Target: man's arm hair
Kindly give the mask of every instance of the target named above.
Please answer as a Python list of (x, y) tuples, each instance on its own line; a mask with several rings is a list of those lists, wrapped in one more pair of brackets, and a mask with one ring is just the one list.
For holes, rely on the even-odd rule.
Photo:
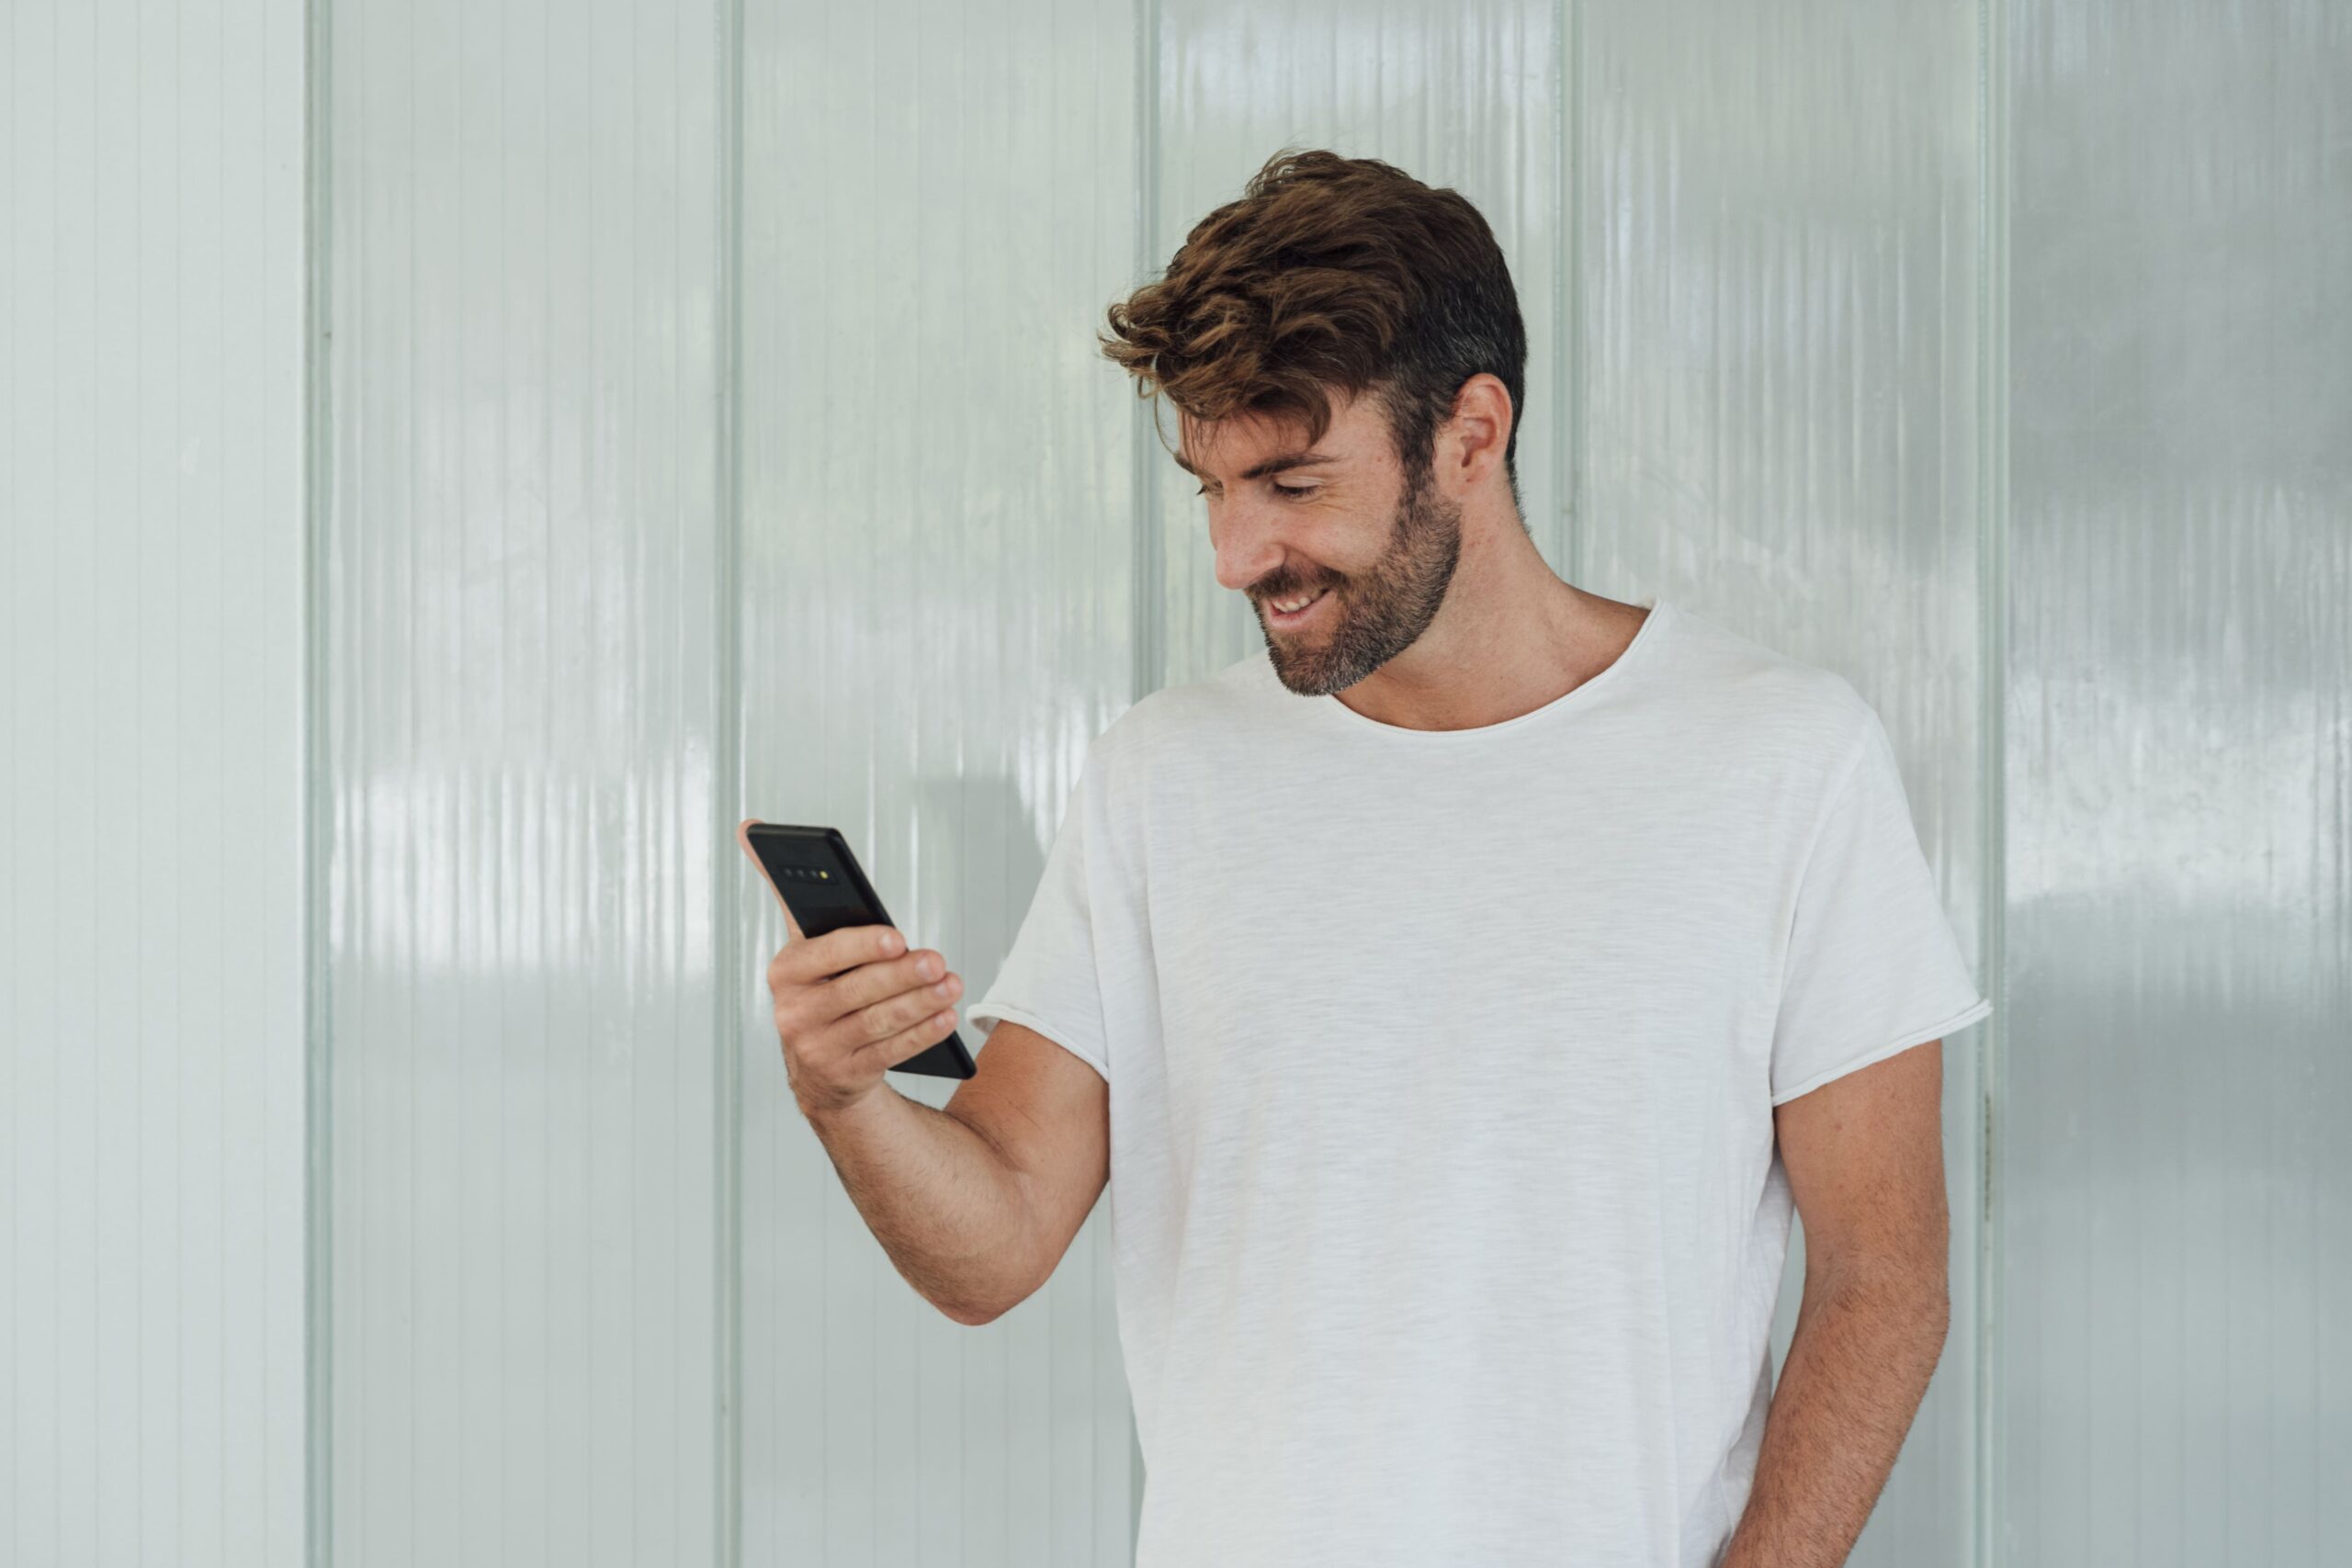
[(886, 1082), (847, 1109), (803, 1112), (823, 1145), (849, 1197), (902, 1278), (922, 1297), (957, 1323), (975, 1326), (996, 1315), (1006, 1297), (1023, 1289), (1030, 1223), (1021, 1179), (992, 1144), (961, 1119), (904, 1096)]

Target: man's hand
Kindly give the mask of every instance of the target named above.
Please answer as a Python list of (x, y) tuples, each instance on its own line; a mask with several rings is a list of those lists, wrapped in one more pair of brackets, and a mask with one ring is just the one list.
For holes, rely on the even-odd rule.
[[(953, 1002), (963, 984), (935, 950), (907, 951), (903, 936), (891, 927), (848, 926), (811, 939), (803, 932), (772, 880), (790, 940), (771, 959), (766, 973), (790, 1088), (804, 1112), (845, 1111), (882, 1087), (886, 1071), (944, 1040), (956, 1022)], [(766, 872), (750, 841), (748, 818), (738, 825), (738, 843), (766, 881)]]

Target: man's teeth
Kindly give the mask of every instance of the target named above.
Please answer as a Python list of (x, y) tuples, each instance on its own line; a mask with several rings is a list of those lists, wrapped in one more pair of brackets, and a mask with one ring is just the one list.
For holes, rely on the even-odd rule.
[(1323, 590), (1318, 590), (1314, 592), (1297, 599), (1274, 602), (1274, 607), (1279, 611), (1285, 614), (1295, 613), (1311, 603), (1322, 593)]

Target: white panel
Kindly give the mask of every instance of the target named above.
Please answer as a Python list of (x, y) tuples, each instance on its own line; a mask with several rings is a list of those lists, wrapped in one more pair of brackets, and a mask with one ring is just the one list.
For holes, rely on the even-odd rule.
[[(1093, 342), (1105, 307), (1136, 281), (1134, 36), (1125, 6), (749, 0), (745, 18), (742, 299), (743, 793), (740, 816), (838, 827), (910, 941), (940, 950), (966, 983), (958, 1011), (981, 995), (1026, 907), (1088, 741), (1134, 699), (1132, 392)], [(790, 1095), (761, 971), (785, 937), (773, 897), (737, 852), (729, 867), (749, 944), (743, 991), (743, 1561), (748, 1563), (991, 1563), (1090, 1568), (1128, 1561), (1131, 1427), (1110, 1287), (1106, 1202), (1099, 1204), (1045, 1289), (988, 1326), (961, 1326), (916, 1294), (875, 1241)], [(935, 1107), (953, 1081), (891, 1077), (892, 1089)]]
[[(1846, 676), (1878, 710), (1895, 743), (1917, 829), (1979, 984), (1995, 984), (1982, 933), (1990, 824), (1979, 556), (1977, 6), (1971, 0), (1902, 6), (1834, 0), (1762, 7), (1712, 0), (1598, 0), (1582, 7), (1578, 132), (1587, 464), (1577, 551), (1584, 585), (1624, 600), (1662, 592), (1774, 648)], [(1949, 1340), (1894, 1471), (1851, 1555), (1855, 1565), (1950, 1566), (1974, 1558), (1982, 1134), (1980, 1056), (2002, 1019), (1943, 1045), (1951, 1309)], [(1786, 1357), (1805, 1264), (1801, 1223), (1784, 1269), (1773, 1357)]]
[(146, 6), (15, 0), (0, 27), (0, 1564), (296, 1565), (303, 1554), (303, 513), (302, 509), (303, 13), (296, 0)]
[(707, 1562), (717, 1551), (720, 1432), (718, 1032), (713, 965), (714, 758), (722, 678), (712, 614), (721, 572), (718, 505), (718, 17), (715, 5), (344, 0), (331, 6), (329, 310), (332, 499), (324, 528), (333, 900), (326, 931), (332, 1119), (332, 1543), (336, 1565)]
[(2019, 0), (2004, 55), (2014, 108), (2008, 406), (2012, 649), (2007, 670), (2008, 923), (2014, 1025), (2001, 1095), (2000, 1531), (1990, 1561), (2008, 1565), (2125, 1562), (2151, 1568), (2341, 1563), (2352, 1557), (2352, 12), (2335, 1)]

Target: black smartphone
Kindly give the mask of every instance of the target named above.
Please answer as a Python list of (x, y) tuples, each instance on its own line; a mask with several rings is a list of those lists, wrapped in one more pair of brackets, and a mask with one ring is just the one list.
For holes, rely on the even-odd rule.
[[(773, 886), (785, 900), (804, 936), (816, 937), (844, 927), (866, 925), (895, 926), (842, 836), (832, 828), (752, 822), (746, 829), (750, 842)], [(976, 1075), (975, 1060), (958, 1033), (952, 1030), (944, 1039), (888, 1070), (966, 1080)]]

